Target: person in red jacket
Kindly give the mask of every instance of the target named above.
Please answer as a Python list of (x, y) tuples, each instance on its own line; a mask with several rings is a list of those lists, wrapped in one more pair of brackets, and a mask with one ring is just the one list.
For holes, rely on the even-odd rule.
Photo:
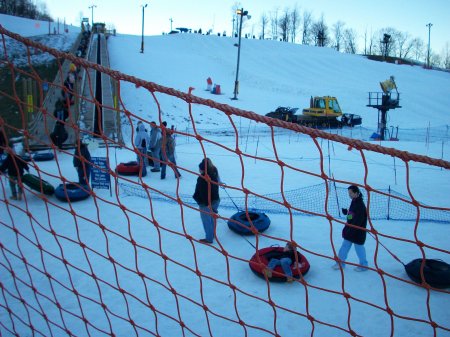
[(366, 257), (366, 253), (364, 245), (366, 239), (367, 215), (366, 207), (363, 200), (361, 193), (358, 187), (354, 185), (348, 186), (348, 194), (352, 201), (349, 209), (342, 209), (343, 213), (347, 216), (347, 224), (342, 231), (343, 242), (338, 253), (339, 262), (333, 265), (333, 269), (345, 268), (345, 262), (352, 245), (354, 245), (357, 256), (358, 256), (360, 265), (355, 268), (356, 271), (367, 271), (368, 263)]

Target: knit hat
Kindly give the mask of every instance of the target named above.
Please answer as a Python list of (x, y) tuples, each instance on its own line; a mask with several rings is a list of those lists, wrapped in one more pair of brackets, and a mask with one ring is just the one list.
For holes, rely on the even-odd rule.
[(199, 165), (199, 169), (201, 170), (205, 170), (205, 159), (203, 159)]

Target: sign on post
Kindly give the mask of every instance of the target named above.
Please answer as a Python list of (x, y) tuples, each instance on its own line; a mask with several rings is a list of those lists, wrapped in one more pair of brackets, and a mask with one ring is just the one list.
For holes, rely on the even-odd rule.
[(108, 163), (106, 157), (91, 157), (91, 161), (95, 166), (92, 167), (91, 182), (91, 188), (107, 189), (111, 189), (111, 185), (109, 171)]

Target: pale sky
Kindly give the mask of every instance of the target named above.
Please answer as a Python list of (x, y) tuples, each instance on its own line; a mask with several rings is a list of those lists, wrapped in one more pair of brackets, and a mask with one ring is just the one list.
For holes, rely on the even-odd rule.
[(49, 13), (55, 18), (65, 19), (69, 23), (79, 25), (79, 17), (88, 17), (90, 22), (92, 11), (89, 6), (94, 5), (94, 22), (105, 22), (108, 26), (113, 25), (119, 33), (126, 34), (141, 35), (142, 27), (142, 5), (146, 3), (144, 35), (156, 35), (170, 31), (172, 18), (172, 27), (186, 27), (195, 30), (202, 28), (203, 33), (212, 28), (215, 33), (226, 31), (229, 36), (232, 29), (232, 6), (238, 2), (252, 17), (243, 29), (243, 33), (253, 33), (257, 36), (260, 31), (261, 14), (265, 12), (268, 16), (278, 8), (280, 14), (287, 8), (291, 9), (297, 4), (301, 14), (306, 10), (311, 12), (315, 21), (323, 15), (326, 22), (330, 28), (339, 20), (345, 23), (347, 27), (352, 28), (359, 34), (359, 48), (363, 49), (363, 36), (366, 29), (369, 34), (382, 28), (391, 27), (403, 32), (407, 32), (413, 37), (421, 38), (428, 45), (428, 23), (432, 23), (431, 32), (431, 50), (440, 54), (446, 43), (450, 41), (450, 21), (447, 17), (450, 13), (450, 0), (431, 0), (426, 2), (417, 0), (382, 0), (372, 1), (350, 0), (317, 0), (313, 1), (285, 0), (272, 1), (268, 0), (215, 1), (211, 0), (146, 0), (133, 1), (111, 0), (74, 0), (70, 1), (52, 0), (42, 0), (47, 6)]

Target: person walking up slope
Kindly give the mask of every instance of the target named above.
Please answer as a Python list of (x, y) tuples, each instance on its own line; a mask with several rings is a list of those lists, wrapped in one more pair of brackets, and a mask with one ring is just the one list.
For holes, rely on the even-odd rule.
[(213, 213), (218, 213), (218, 208), (220, 203), (219, 190), (219, 174), (217, 169), (209, 158), (205, 158), (199, 165), (200, 176), (197, 179), (197, 183), (193, 197), (199, 206), (201, 218), (205, 232), (205, 238), (200, 240), (200, 242), (212, 244), (214, 240), (215, 225), (216, 221), (213, 216)]
[(160, 172), (160, 165), (161, 145), (162, 139), (161, 134), (161, 130), (157, 127), (156, 122), (152, 121), (150, 124), (151, 128), (150, 135), (150, 144), (149, 146), (151, 151), (151, 155), (153, 160), (154, 166), (152, 170), (151, 168), (151, 172)]
[(360, 266), (355, 267), (355, 271), (367, 271), (368, 263), (366, 257), (366, 253), (364, 245), (366, 238), (366, 231), (364, 230), (367, 226), (367, 211), (360, 191), (358, 187), (354, 185), (348, 186), (348, 194), (352, 201), (349, 209), (342, 209), (343, 213), (347, 216), (347, 225), (345, 225), (342, 231), (343, 242), (338, 253), (339, 262), (333, 265), (333, 269), (338, 270), (340, 267), (345, 268), (345, 264), (350, 248), (354, 244), (356, 253), (359, 259)]

